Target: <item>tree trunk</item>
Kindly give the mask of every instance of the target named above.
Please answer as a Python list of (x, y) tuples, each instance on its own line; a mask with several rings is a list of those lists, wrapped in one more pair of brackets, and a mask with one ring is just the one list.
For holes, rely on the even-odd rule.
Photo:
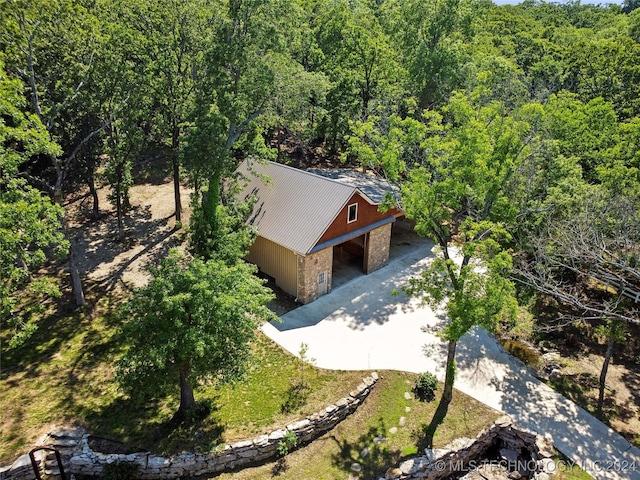
[(74, 293), (76, 304), (79, 308), (85, 304), (85, 299), (82, 282), (76, 263), (76, 253), (77, 237), (74, 237), (71, 241), (69, 247), (69, 269), (72, 281), (72, 288)]
[(456, 366), (455, 357), (457, 342), (451, 339), (448, 344), (448, 349), (446, 367), (446, 372), (444, 389), (442, 399), (442, 401), (448, 403), (452, 400), (453, 388), (455, 377)]
[(196, 407), (195, 397), (191, 386), (188, 381), (188, 376), (190, 372), (190, 360), (187, 360), (180, 370), (180, 404), (175, 418), (183, 419), (187, 418), (186, 416), (189, 411)]
[(599, 414), (602, 414), (606, 385), (606, 378), (616, 339), (617, 322), (611, 321), (608, 333), (608, 343), (599, 380), (599, 394), (597, 406), (597, 410)]
[(118, 164), (116, 168), (117, 182), (115, 190), (116, 196), (117, 229), (118, 230), (117, 237), (120, 242), (124, 239), (123, 211), (122, 198), (122, 186), (123, 168), (122, 164)]
[[(66, 221), (63, 214), (61, 221), (61, 228), (64, 235), (69, 241), (69, 256), (68, 265), (69, 273), (71, 277), (72, 289), (73, 290), (77, 307), (82, 307), (85, 303), (85, 297), (83, 288), (82, 279), (77, 268), (76, 255), (77, 237), (70, 238), (69, 232), (66, 225)], [(62, 196), (61, 192), (54, 191), (54, 200), (58, 205), (62, 205)]]
[(181, 213), (182, 207), (181, 207), (180, 184), (179, 161), (178, 160), (177, 151), (173, 156), (173, 178), (174, 188), (175, 210), (175, 218), (176, 222), (181, 222)]
[(176, 222), (181, 222), (181, 212), (182, 208), (181, 204), (180, 187), (180, 175), (178, 151), (179, 145), (179, 134), (180, 132), (178, 127), (174, 127), (172, 134), (172, 162), (173, 176), (174, 190), (175, 212), (175, 218)]
[(92, 214), (91, 216), (92, 220), (98, 220), (99, 216), (99, 200), (96, 188), (95, 187), (95, 178), (92, 172), (88, 181), (89, 190), (92, 197), (93, 202), (92, 207)]

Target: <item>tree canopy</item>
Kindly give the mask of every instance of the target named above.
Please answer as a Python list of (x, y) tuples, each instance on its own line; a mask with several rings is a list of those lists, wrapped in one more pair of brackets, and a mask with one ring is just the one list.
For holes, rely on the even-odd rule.
[(183, 417), (196, 406), (193, 389), (201, 381), (222, 382), (233, 380), (242, 374), (250, 358), (250, 343), (260, 322), (274, 318), (273, 313), (265, 306), (272, 296), (255, 275), (255, 268), (243, 262), (230, 266), (219, 260), (186, 259), (174, 250), (160, 264), (159, 268), (150, 268), (153, 278), (146, 287), (138, 290), (122, 309), (121, 314), (125, 320), (122, 330), (122, 340), (129, 346), (118, 365), (118, 380), (127, 391), (140, 398), (154, 398), (180, 386), (180, 405), (176, 415)]

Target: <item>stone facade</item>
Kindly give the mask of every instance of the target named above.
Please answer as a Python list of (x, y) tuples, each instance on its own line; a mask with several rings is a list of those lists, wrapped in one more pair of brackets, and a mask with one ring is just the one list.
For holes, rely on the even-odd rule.
[[(330, 247), (305, 256), (298, 256), (298, 292), (297, 301), (303, 304), (310, 303), (322, 295), (331, 292), (331, 284), (333, 260), (333, 247)], [(324, 284), (319, 284), (319, 276), (324, 272)]]
[[(482, 431), (476, 439), (459, 439), (443, 449), (426, 450), (427, 455), (407, 460), (395, 468), (390, 468), (382, 480), (439, 480), (453, 477), (463, 479), (488, 478), (495, 479), (527, 478), (539, 480), (547, 480), (556, 472), (556, 465), (552, 458), (554, 454), (551, 438), (547, 436), (542, 436), (517, 427), (507, 415), (499, 419), (490, 427)], [(482, 472), (480, 476), (473, 476), (478, 472)]]
[[(279, 429), (252, 439), (219, 446), (216, 450), (208, 453), (187, 453), (170, 457), (157, 456), (148, 452), (128, 454), (106, 454), (94, 451), (90, 445), (90, 436), (80, 429), (61, 431), (49, 434), (41, 443), (55, 447), (61, 452), (65, 473), (73, 475), (77, 474), (93, 476), (99, 476), (105, 465), (118, 462), (136, 464), (139, 468), (138, 478), (142, 480), (165, 479), (210, 475), (226, 471), (232, 471), (278, 458), (278, 446), (288, 432), (292, 432), (296, 435), (299, 446), (309, 443), (333, 428), (358, 408), (376, 384), (378, 377), (375, 371), (345, 397), (328, 406), (322, 410)], [(33, 480), (33, 473), (28, 454), (24, 454), (10, 466), (0, 468), (0, 480)], [(44, 462), (45, 458), (41, 455), (37, 458)]]
[(368, 274), (386, 265), (389, 259), (392, 224), (389, 223), (372, 230), (368, 233), (367, 248), (367, 252), (365, 258), (364, 273)]

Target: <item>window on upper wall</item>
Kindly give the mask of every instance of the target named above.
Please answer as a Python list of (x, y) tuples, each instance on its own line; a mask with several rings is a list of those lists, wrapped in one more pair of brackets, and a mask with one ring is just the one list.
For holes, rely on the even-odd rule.
[(348, 223), (356, 222), (357, 218), (357, 207), (358, 207), (357, 203), (355, 203), (348, 206)]

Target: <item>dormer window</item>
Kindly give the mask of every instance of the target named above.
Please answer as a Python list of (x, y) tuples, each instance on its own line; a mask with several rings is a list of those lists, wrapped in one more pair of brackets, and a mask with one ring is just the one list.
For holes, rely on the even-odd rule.
[(356, 222), (357, 218), (357, 209), (358, 205), (359, 204), (355, 203), (354, 204), (350, 204), (348, 207), (348, 223)]

